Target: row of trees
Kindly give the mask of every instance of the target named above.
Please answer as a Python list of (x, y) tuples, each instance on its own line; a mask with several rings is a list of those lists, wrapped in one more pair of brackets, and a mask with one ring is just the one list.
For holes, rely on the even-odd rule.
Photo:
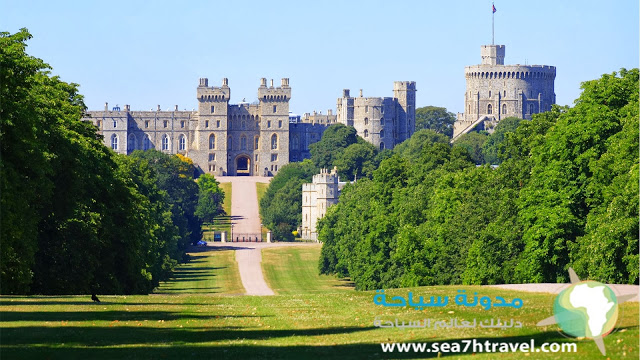
[(39, 294), (102, 293), (148, 293), (162, 280), (168, 277), (176, 264), (184, 259), (187, 245), (199, 241), (201, 220), (195, 214), (200, 196), (198, 186), (194, 180), (194, 165), (188, 158), (167, 155), (157, 151), (135, 152), (130, 156), (117, 155), (106, 147), (93, 124), (81, 121), (85, 106), (75, 84), (67, 84), (49, 73), (49, 66), (41, 60), (25, 54), (26, 41), (32, 37), (25, 28), (15, 34), (0, 33), (0, 168), (0, 211), (0, 294)]
[(351, 278), (359, 289), (444, 284), (481, 284), (568, 281), (567, 268), (572, 266), (580, 277), (618, 283), (638, 284), (638, 146), (638, 70), (623, 70), (582, 84), (583, 91), (572, 108), (555, 106), (550, 112), (537, 115), (530, 121), (507, 121), (485, 140), (483, 156), (495, 156), (500, 167), (477, 166), (478, 158), (465, 144), (450, 146), (447, 136), (431, 132), (418, 132), (408, 141), (395, 148), (392, 156), (382, 161), (371, 177), (345, 187), (337, 205), (330, 208), (319, 224), (319, 239), (324, 242), (319, 266), (321, 273), (329, 273)]

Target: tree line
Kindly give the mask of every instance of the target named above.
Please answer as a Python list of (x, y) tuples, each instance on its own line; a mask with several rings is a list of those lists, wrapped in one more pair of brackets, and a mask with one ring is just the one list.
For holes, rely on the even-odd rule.
[[(568, 281), (567, 267), (573, 267), (580, 277), (615, 283), (638, 284), (638, 252), (639, 138), (638, 69), (622, 70), (582, 84), (582, 92), (573, 107), (554, 106), (551, 111), (535, 115), (531, 121), (510, 120), (500, 123), (493, 134), (475, 134), (484, 138), (479, 153), (463, 142), (450, 145), (448, 136), (432, 131), (417, 131), (411, 139), (396, 147), (390, 156), (382, 160), (370, 179), (364, 178), (344, 188), (338, 204), (330, 208), (319, 224), (319, 240), (323, 242), (319, 267), (321, 273), (350, 277), (358, 289), (369, 289), (446, 284), (488, 284)], [(487, 164), (499, 162), (498, 168)]]
[(2, 173), (0, 180), (0, 294), (70, 294), (81, 293), (142, 294), (151, 292), (161, 281), (168, 278), (177, 263), (184, 261), (187, 247), (201, 238), (202, 218), (196, 216), (196, 210), (208, 193), (200, 190), (194, 179), (195, 167), (188, 158), (169, 155), (156, 151), (137, 151), (129, 156), (118, 155), (104, 145), (102, 137), (91, 123), (80, 121), (86, 109), (76, 83), (69, 84), (50, 74), (50, 66), (25, 52), (27, 40), (32, 37), (25, 28), (14, 34), (0, 32), (0, 169)]

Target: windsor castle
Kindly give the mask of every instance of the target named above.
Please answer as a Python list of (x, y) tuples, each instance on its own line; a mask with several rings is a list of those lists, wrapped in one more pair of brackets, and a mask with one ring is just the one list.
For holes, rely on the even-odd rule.
[[(131, 111), (130, 105), (109, 109), (106, 103), (103, 111), (89, 111), (84, 120), (93, 122), (103, 136), (105, 144), (118, 153), (128, 154), (136, 150), (156, 149), (171, 154), (181, 154), (191, 158), (199, 172), (222, 176), (273, 176), (285, 164), (310, 157), (309, 145), (320, 140), (325, 129), (332, 124), (339, 123), (356, 128), (358, 135), (380, 149), (389, 149), (411, 137), (415, 129), (416, 83), (412, 81), (394, 81), (393, 97), (363, 97), (361, 89), (358, 97), (352, 97), (348, 89), (343, 90), (342, 97), (337, 99), (337, 110), (335, 116), (330, 109), (327, 114), (307, 113), (302, 117), (290, 115), (289, 104), (292, 94), (288, 78), (282, 78), (280, 86), (274, 87), (273, 80), (261, 79), (256, 101), (252, 103), (229, 104), (231, 92), (227, 78), (223, 79), (221, 86), (209, 86), (208, 78), (201, 78), (196, 91), (197, 111), (179, 111), (176, 104), (174, 111), (145, 111)], [(504, 65), (505, 45), (482, 45), (481, 50), (481, 64), (465, 67), (466, 88), (464, 99), (465, 113), (459, 113), (454, 126), (453, 140), (472, 130), (486, 130), (491, 132), (501, 119), (511, 116), (529, 120), (533, 114), (550, 110), (555, 101), (554, 85), (556, 70), (554, 66), (540, 65)]]
[(105, 144), (118, 153), (128, 154), (136, 150), (156, 149), (171, 154), (181, 154), (191, 159), (200, 173), (207, 173), (218, 176), (273, 176), (287, 163), (310, 157), (309, 145), (320, 140), (325, 129), (331, 124), (340, 123), (356, 128), (359, 136), (381, 149), (391, 148), (412, 136), (415, 126), (415, 82), (394, 82), (393, 97), (362, 97), (362, 90), (357, 98), (349, 97), (349, 90), (343, 90), (343, 97), (338, 99), (338, 110), (335, 116), (331, 110), (325, 115), (307, 113), (302, 117), (290, 116), (289, 105), (292, 93), (288, 78), (282, 78), (280, 86), (274, 88), (273, 79), (268, 86), (266, 78), (262, 78), (258, 91), (258, 100), (252, 103), (229, 104), (231, 92), (227, 78), (223, 79), (221, 86), (209, 86), (208, 78), (201, 78), (196, 91), (197, 111), (179, 111), (176, 104), (174, 111), (162, 111), (159, 105), (157, 111), (131, 111), (130, 105), (109, 109), (106, 103), (103, 111), (88, 111), (85, 120), (93, 122), (103, 136)]

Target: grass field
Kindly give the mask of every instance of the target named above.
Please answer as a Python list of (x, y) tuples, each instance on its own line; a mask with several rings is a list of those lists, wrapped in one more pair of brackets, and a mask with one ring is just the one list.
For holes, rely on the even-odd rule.
[[(474, 339), (513, 343), (535, 341), (537, 345), (553, 341), (577, 344), (578, 353), (569, 353), (440, 354), (455, 359), (638, 359), (638, 302), (623, 304), (617, 331), (604, 338), (608, 357), (602, 357), (592, 341), (563, 338), (555, 326), (538, 328), (534, 324), (552, 314), (553, 295), (517, 292), (477, 286), (442, 286), (387, 290), (386, 296), (407, 296), (408, 291), (420, 296), (455, 296), (459, 288), (491, 297), (502, 296), (506, 299), (521, 298), (524, 302), (522, 309), (465, 307), (451, 303), (446, 307), (419, 311), (411, 308), (383, 307), (373, 303), (374, 291), (362, 292), (344, 288), (336, 289), (331, 284), (335, 279), (317, 277), (305, 270), (315, 267), (320, 249), (312, 247), (270, 249), (264, 252), (264, 260), (283, 262), (277, 266), (265, 264), (265, 272), (272, 286), (286, 286), (297, 290), (291, 293), (265, 297), (249, 296), (230, 296), (237, 291), (237, 283), (229, 280), (218, 281), (217, 276), (224, 278), (223, 271), (233, 262), (228, 250), (194, 252), (197, 263), (184, 266), (189, 276), (178, 277), (160, 288), (163, 293), (145, 296), (100, 296), (103, 303), (93, 304), (88, 296), (20, 297), (0, 296), (0, 359), (178, 359), (192, 358), (241, 359), (360, 359), (403, 358), (418, 359), (438, 356), (433, 353), (382, 353), (380, 342), (424, 342), (428, 343)], [(413, 329), (381, 328), (372, 325), (376, 317), (383, 320), (413, 321), (428, 318), (436, 320), (512, 319), (523, 322), (522, 329), (467, 329), (445, 328), (435, 330), (431, 328)], [(298, 275), (306, 281), (317, 281), (315, 287), (295, 279)], [(212, 267), (213, 277), (200, 273)], [(215, 288), (209, 293), (196, 293), (208, 287)]]
[(194, 248), (190, 256), (191, 260), (187, 263), (181, 266), (174, 272), (174, 276), (168, 281), (162, 283), (155, 291), (156, 294), (181, 294), (202, 293), (215, 294), (219, 293), (230, 294), (244, 294), (244, 288), (241, 282), (240, 277), (235, 259), (235, 253), (231, 250), (218, 250), (218, 248)]
[(353, 290), (353, 284), (349, 281), (338, 279), (334, 276), (318, 275), (318, 258), (321, 244), (313, 244), (308, 246), (300, 247), (268, 248), (262, 250), (262, 265), (265, 279), (270, 287), (278, 294), (298, 294), (334, 292), (344, 290)]
[(220, 232), (225, 231), (230, 235), (231, 213), (231, 193), (232, 185), (229, 181), (225, 183), (220, 183), (219, 186), (223, 190), (225, 194), (225, 198), (223, 202), (223, 209), (226, 215), (218, 216), (214, 221), (213, 227), (208, 224), (204, 225), (203, 238), (206, 241), (213, 241), (213, 231)]

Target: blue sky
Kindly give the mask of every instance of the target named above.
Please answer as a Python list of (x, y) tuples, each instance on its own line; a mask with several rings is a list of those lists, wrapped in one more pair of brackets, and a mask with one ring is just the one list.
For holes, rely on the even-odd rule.
[[(480, 45), (491, 43), (491, 1), (293, 1), (60, 1), (0, 0), (0, 30), (12, 32), (26, 26), (35, 37), (28, 43), (28, 53), (45, 60), (64, 81), (78, 83), (89, 110), (100, 110), (108, 100), (110, 106), (130, 104), (132, 110), (168, 109), (177, 104), (182, 110), (196, 108), (195, 90), (199, 77), (209, 77), (209, 85), (219, 85), (223, 76), (229, 79), (232, 103), (255, 100), (260, 77), (265, 77), (279, 84), (282, 77), (288, 77), (292, 88), (291, 111), (298, 113), (335, 109), (337, 99), (346, 87), (355, 95), (362, 88), (365, 96), (392, 96), (393, 80), (412, 80), (417, 82), (417, 106), (441, 105), (453, 112), (462, 111), (465, 87), (464, 66), (480, 63)], [(506, 45), (505, 64), (553, 65), (557, 67), (555, 89), (558, 104), (571, 105), (580, 92), (580, 83), (620, 69), (639, 67), (639, 1), (503, 1), (495, 1), (495, 43)]]

